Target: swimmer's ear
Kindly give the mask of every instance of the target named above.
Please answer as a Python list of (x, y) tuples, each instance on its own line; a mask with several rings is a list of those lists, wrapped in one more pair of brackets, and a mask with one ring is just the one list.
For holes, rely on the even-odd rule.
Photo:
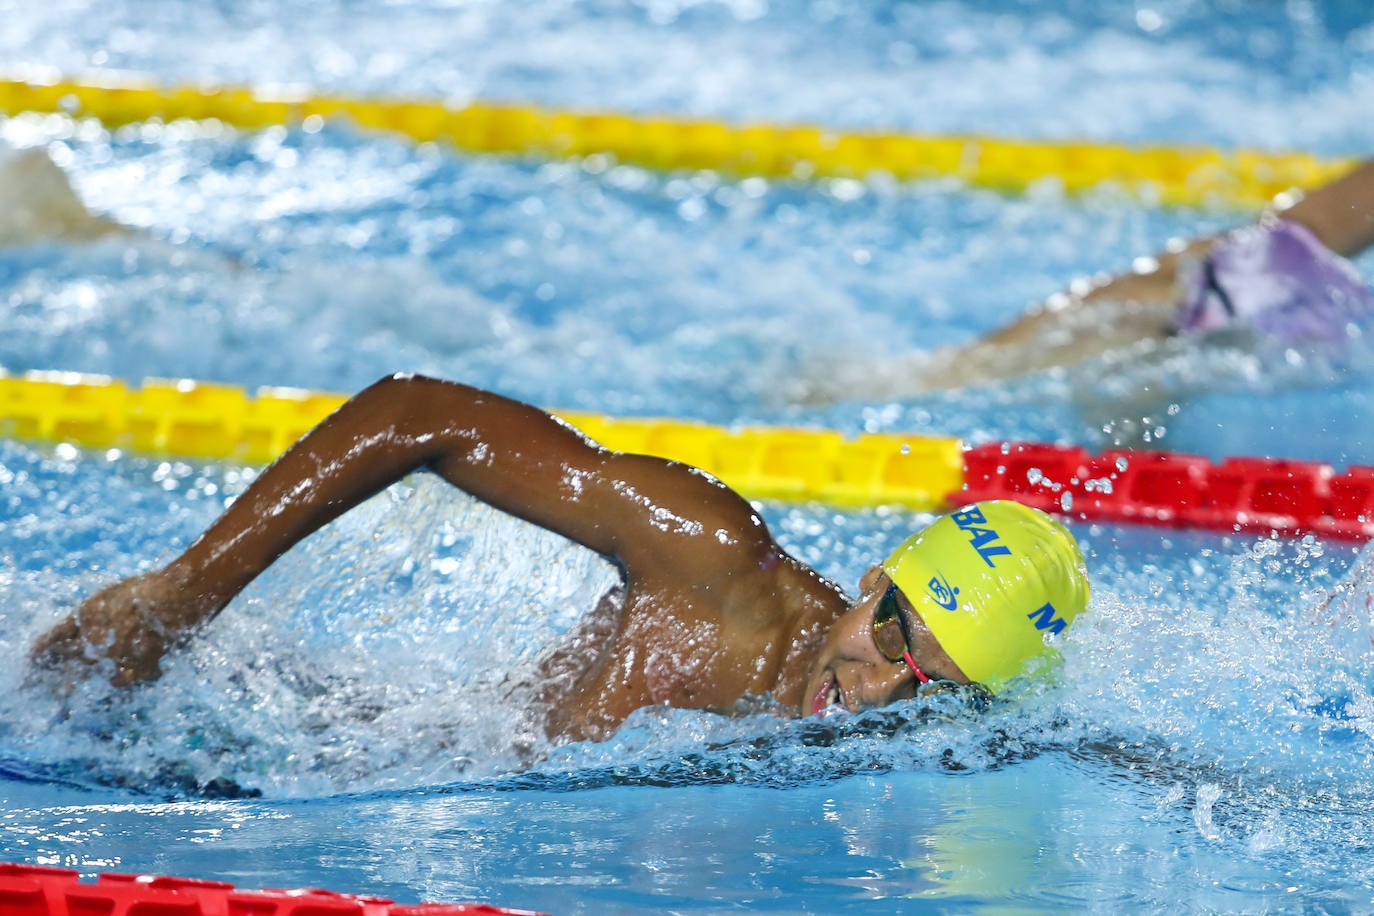
[(882, 568), (879, 564), (874, 564), (864, 573), (859, 582), (860, 589), (861, 593), (866, 593), (870, 591), (875, 587), (879, 577), (882, 573)]

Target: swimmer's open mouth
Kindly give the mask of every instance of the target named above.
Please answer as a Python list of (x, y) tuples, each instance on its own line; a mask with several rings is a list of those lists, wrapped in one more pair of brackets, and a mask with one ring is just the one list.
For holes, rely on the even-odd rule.
[(835, 675), (832, 672), (822, 684), (813, 699), (812, 708), (812, 715), (823, 715), (826, 709), (841, 704), (843, 699), (842, 693)]

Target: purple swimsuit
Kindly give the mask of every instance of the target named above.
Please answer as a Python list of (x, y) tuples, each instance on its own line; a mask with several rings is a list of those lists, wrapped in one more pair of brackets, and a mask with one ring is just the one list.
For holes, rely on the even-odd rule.
[(1293, 222), (1278, 220), (1236, 229), (1212, 246), (1207, 256), (1180, 269), (1185, 296), (1175, 326), (1180, 333), (1196, 333), (1243, 326), (1286, 343), (1304, 340), (1336, 342), (1347, 338), (1347, 325), (1365, 319), (1374, 309), (1374, 299), (1353, 264), (1324, 247), (1305, 227)]

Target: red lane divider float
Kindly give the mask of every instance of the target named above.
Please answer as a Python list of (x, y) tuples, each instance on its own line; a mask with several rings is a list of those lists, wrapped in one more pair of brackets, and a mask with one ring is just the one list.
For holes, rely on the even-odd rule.
[(948, 498), (957, 504), (986, 499), (1012, 499), (1081, 521), (1117, 521), (1256, 533), (1313, 534), (1353, 540), (1374, 538), (1374, 467), (1358, 466), (1339, 474), (1329, 465), (1317, 462), (1230, 457), (1218, 463), (1197, 455), (1119, 450), (1093, 455), (1083, 448), (1037, 444), (993, 443), (965, 451), (965, 486)]
[(505, 909), (482, 904), (398, 904), (383, 898), (340, 894), (318, 889), (241, 891), (223, 882), (146, 875), (101, 874), (95, 883), (81, 883), (77, 872), (67, 869), (0, 863), (0, 913), (4, 916), (503, 916), (539, 916), (529, 911)]

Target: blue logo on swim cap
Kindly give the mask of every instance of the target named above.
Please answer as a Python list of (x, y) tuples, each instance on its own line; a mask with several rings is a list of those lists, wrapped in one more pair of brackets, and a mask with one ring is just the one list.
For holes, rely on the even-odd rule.
[(1058, 616), (1058, 612), (1051, 603), (1048, 602), (1026, 616), (1033, 623), (1038, 630), (1047, 630), (1051, 633), (1056, 635), (1062, 632), (1067, 626), (1067, 621)]
[(948, 610), (953, 611), (957, 609), (959, 589), (951, 586), (948, 582), (939, 572), (928, 581), (928, 588), (933, 599), (942, 607)]
[(951, 513), (950, 517), (960, 529), (969, 535), (971, 545), (988, 567), (995, 567), (994, 557), (1012, 554), (1012, 550), (1001, 541), (1001, 536), (994, 528), (986, 527), (989, 523), (983, 512), (976, 505), (962, 511)]

